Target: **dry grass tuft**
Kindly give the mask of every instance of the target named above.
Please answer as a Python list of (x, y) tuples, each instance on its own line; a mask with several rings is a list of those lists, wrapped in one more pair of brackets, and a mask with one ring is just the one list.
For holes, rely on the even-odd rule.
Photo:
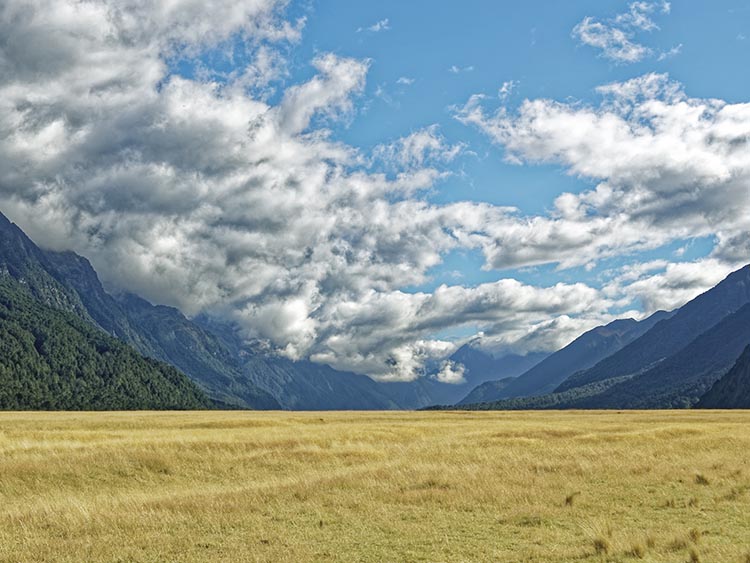
[(709, 479), (702, 474), (701, 473), (697, 473), (694, 478), (695, 483), (699, 485), (703, 485), (705, 486), (710, 485), (710, 483)]
[(594, 552), (599, 555), (605, 555), (609, 553), (611, 546), (609, 539), (605, 537), (601, 536), (600, 537), (594, 538), (592, 542), (593, 544)]
[(668, 550), (672, 552), (679, 552), (688, 549), (689, 546), (689, 542), (686, 538), (680, 537), (672, 540), (668, 545)]
[(630, 549), (626, 553), (626, 555), (640, 559), (644, 558), (646, 553), (646, 548), (643, 544), (639, 543), (634, 543), (636, 544), (631, 545)]

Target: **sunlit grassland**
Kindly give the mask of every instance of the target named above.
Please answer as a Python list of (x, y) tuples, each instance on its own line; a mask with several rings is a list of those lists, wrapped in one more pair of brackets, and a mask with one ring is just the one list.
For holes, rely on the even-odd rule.
[(750, 412), (671, 412), (581, 413), (525, 412), (325, 413), (190, 412), (172, 413), (0, 413), (0, 562), (111, 562), (223, 561), (448, 562), (692, 561), (747, 563), (750, 559)]

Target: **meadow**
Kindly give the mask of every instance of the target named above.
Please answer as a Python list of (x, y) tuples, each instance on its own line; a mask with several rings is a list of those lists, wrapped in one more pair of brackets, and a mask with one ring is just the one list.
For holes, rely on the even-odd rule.
[(657, 412), (343, 412), (303, 413), (237, 412), (110, 413), (0, 413), (0, 562), (342, 562), (586, 562), (619, 561), (750, 563), (750, 412), (661, 411)]

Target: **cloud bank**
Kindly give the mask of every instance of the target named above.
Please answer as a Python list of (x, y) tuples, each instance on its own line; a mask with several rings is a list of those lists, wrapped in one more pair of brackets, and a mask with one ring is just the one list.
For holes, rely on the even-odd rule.
[[(456, 248), (482, 252), (488, 268), (501, 270), (546, 264), (569, 268), (695, 236), (716, 236), (712, 271), (720, 272), (747, 256), (750, 245), (748, 214), (733, 202), (748, 201), (750, 113), (747, 105), (692, 99), (665, 76), (653, 75), (601, 88), (603, 103), (595, 108), (544, 100), (525, 101), (517, 111), (487, 112), (480, 97), (473, 98), (456, 117), (484, 132), (515, 162), (553, 162), (597, 182), (595, 190), (559, 195), (550, 214), (524, 217), (519, 210), (479, 202), (431, 203), (426, 194), (449, 173), (445, 167), (465, 150), (464, 143), (448, 141), (436, 126), (427, 126), (399, 139), (384, 140), (370, 155), (335, 140), (330, 124), (355, 117), (371, 62), (320, 52), (311, 63), (314, 75), (302, 83), (284, 84), (284, 50), (298, 41), (305, 22), (285, 20), (284, 2), (276, 0), (194, 2), (190, 0), (76, 2), (63, 0), (8, 1), (0, 12), (0, 179), (0, 208), (45, 247), (76, 250), (90, 258), (109, 287), (128, 289), (156, 302), (177, 306), (187, 313), (210, 312), (238, 322), (247, 338), (261, 340), (278, 353), (397, 381), (423, 376), (426, 364), (440, 364), (439, 380), (460, 382), (462, 366), (444, 361), (458, 343), (435, 335), (457, 328), (481, 331), (488, 346), (519, 351), (556, 348), (639, 299), (646, 311), (679, 303), (713, 283), (715, 276), (694, 275), (688, 289), (674, 281), (685, 272), (669, 264), (614, 274), (601, 290), (576, 282), (537, 287), (507, 278), (473, 287), (443, 285), (432, 291), (406, 291), (429, 281), (431, 270)], [(225, 76), (210, 67), (206, 52), (244, 61), (236, 71)], [(187, 61), (203, 71), (187, 77), (174, 72), (175, 61)]]

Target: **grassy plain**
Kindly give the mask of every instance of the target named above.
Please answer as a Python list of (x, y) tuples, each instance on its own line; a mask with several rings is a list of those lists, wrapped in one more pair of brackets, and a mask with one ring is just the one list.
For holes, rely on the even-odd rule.
[(582, 562), (621, 561), (750, 563), (750, 412), (605, 412), (256, 413), (252, 412), (112, 413), (0, 413), (0, 562), (342, 562)]

